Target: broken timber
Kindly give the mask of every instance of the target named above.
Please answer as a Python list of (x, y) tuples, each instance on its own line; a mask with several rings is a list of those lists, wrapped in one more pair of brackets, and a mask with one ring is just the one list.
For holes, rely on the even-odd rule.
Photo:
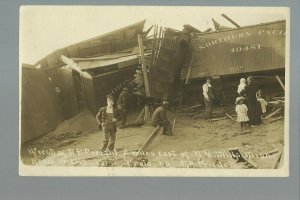
[(284, 91), (285, 91), (285, 87), (280, 78), (277, 74), (276, 76), (275, 76), (277, 80), (281, 86)]
[(278, 109), (272, 113), (266, 116), (264, 119), (267, 119), (278, 113), (280, 111), (281, 111), (282, 108), (280, 108)]
[(235, 122), (236, 122), (236, 120), (228, 114), (226, 112), (225, 114), (226, 116)]
[(144, 156), (140, 156), (144, 153), (141, 153), (146, 151), (146, 150), (160, 131), (162, 127), (158, 125), (157, 125), (153, 132), (152, 132), (150, 136), (146, 141), (142, 147), (138, 150), (137, 154), (138, 156), (133, 158), (130, 162), (130, 166), (133, 167), (135, 162), (142, 162), (140, 161), (145, 162), (142, 160), (145, 160)]
[(188, 83), (190, 76), (192, 66), (194, 58), (194, 54), (193, 52), (192, 56), (189, 67), (186, 79), (185, 84), (189, 84)]
[[(138, 35), (138, 40), (140, 55), (140, 59), (142, 67), (143, 77), (145, 89), (146, 97), (150, 97), (150, 89), (148, 80), (148, 76), (146, 67), (144, 61), (144, 49), (142, 39), (142, 37), (139, 33)], [(146, 104), (142, 110), (136, 121), (142, 121), (140, 120), (143, 116), (144, 120), (145, 121), (151, 120), (150, 119), (151, 115), (150, 113), (150, 109), (149, 105)]]
[(209, 119), (208, 121), (210, 122), (222, 120), (227, 119), (227, 116), (218, 118)]
[(141, 60), (140, 58), (141, 62), (142, 68), (143, 73), (144, 81), (146, 96), (149, 97), (150, 97), (150, 92), (148, 78), (146, 67), (144, 63), (144, 50), (143, 46), (142, 37), (139, 33), (138, 35), (138, 41), (140, 54)]
[(156, 127), (150, 136), (146, 141), (142, 147), (140, 148), (138, 152), (141, 152), (146, 150), (152, 142), (154, 139), (158, 134), (161, 129), (161, 126), (157, 125)]

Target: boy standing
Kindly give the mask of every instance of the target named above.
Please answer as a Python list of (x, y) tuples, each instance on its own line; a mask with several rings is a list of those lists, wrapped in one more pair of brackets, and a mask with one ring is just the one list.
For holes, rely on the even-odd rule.
[(98, 121), (99, 125), (99, 127), (103, 129), (104, 135), (103, 144), (101, 150), (103, 152), (108, 148), (109, 151), (114, 151), (115, 142), (117, 129), (116, 124), (118, 120), (119, 116), (117, 109), (113, 108), (114, 102), (113, 97), (108, 95), (107, 100), (107, 106), (100, 108), (99, 111), (96, 116), (96, 120)]

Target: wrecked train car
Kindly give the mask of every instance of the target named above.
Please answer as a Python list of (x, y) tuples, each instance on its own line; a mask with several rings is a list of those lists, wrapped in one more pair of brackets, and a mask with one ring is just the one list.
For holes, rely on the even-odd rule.
[[(93, 93), (89, 92), (96, 88), (109, 84), (106, 82), (101, 82), (95, 87), (93, 86), (101, 76), (105, 77), (105, 73), (99, 72), (94, 72), (93, 77), (86, 72), (82, 74), (65, 64), (61, 58), (62, 55), (69, 58), (81, 58), (86, 59), (79, 65), (86, 69), (86, 66), (82, 63), (93, 57), (98, 57), (107, 54), (113, 54), (117, 52), (128, 52), (137, 45), (137, 34), (147, 34), (143, 32), (145, 20), (114, 31), (55, 51), (28, 68), (26, 64), (21, 67), (22, 81), (22, 87), (21, 96), (22, 114), (21, 118), (22, 130), (22, 134), (21, 143), (31, 140), (44, 134), (56, 128), (59, 123), (76, 115), (86, 103), (93, 113), (103, 102), (97, 98), (93, 98)], [(105, 80), (114, 80), (113, 88), (120, 84), (125, 80), (117, 78), (123, 76), (116, 72), (107, 71), (106, 74), (112, 74)], [(116, 69), (116, 71), (129, 70), (131, 74), (133, 68), (125, 68), (129, 65), (130, 67), (136, 63), (136, 58), (132, 59), (130, 58), (124, 69)], [(107, 67), (100, 66), (101, 70), (105, 68), (112, 68), (116, 65), (122, 68), (122, 64), (116, 64), (116, 59), (110, 63), (104, 65)], [(47, 91), (47, 95), (40, 96), (34, 93), (43, 93)], [(46, 101), (51, 101), (48, 106), (44, 106)], [(87, 71), (94, 71), (94, 69), (87, 69)], [(89, 91), (85, 91), (84, 88), (89, 88)], [(38, 116), (34, 116), (38, 113), (42, 113)], [(34, 122), (28, 122), (35, 118)], [(46, 96), (48, 100), (45, 100)], [(116, 78), (111, 78), (113, 76)]]
[(280, 70), (284, 70), (285, 66), (285, 43), (286, 25), (285, 21), (278, 21), (262, 24), (249, 26), (233, 29), (216, 32), (204, 33), (200, 33), (191, 38), (189, 50), (187, 54), (187, 58), (182, 70), (181, 79), (190, 79), (229, 75), (253, 72), (261, 71)]
[[(258, 77), (257, 81), (261, 88), (270, 94), (283, 91), (274, 76), (279, 75), (283, 80), (285, 75), (285, 68), (286, 22), (283, 20), (255, 25), (203, 33), (193, 33), (189, 43), (189, 46), (184, 64), (182, 68), (180, 79), (187, 85), (183, 86), (185, 95), (197, 101), (202, 98), (202, 85), (207, 77), (212, 77), (217, 100), (220, 105), (227, 99), (230, 103), (236, 94), (236, 88), (241, 77), (245, 78), (250, 75)], [(267, 85), (274, 85), (271, 90)]]
[[(150, 86), (150, 97), (163, 100), (174, 101), (174, 96), (175, 97), (179, 87), (180, 82), (178, 81), (180, 78), (181, 68), (184, 63), (187, 49), (188, 45), (188, 36), (179, 31), (169, 28), (165, 28), (162, 33), (162, 37), (158, 38), (158, 43), (157, 47), (152, 50), (153, 57), (154, 57), (148, 73)], [(156, 42), (154, 38), (154, 43)]]

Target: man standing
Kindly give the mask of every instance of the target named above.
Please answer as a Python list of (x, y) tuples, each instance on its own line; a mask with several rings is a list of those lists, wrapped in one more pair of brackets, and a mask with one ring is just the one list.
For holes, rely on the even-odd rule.
[(113, 107), (114, 103), (113, 97), (108, 95), (107, 100), (107, 106), (100, 108), (99, 111), (96, 116), (96, 120), (98, 121), (99, 125), (99, 127), (103, 129), (104, 134), (103, 143), (101, 150), (103, 152), (108, 148), (109, 151), (114, 151), (115, 142), (117, 129), (116, 127), (116, 123), (118, 120), (118, 111)]
[(171, 136), (172, 134), (172, 130), (171, 125), (168, 119), (167, 118), (166, 114), (166, 110), (169, 104), (167, 101), (163, 101), (162, 106), (159, 106), (154, 112), (152, 116), (151, 124), (155, 127), (158, 125), (163, 127), (163, 134), (166, 135)]
[(122, 126), (119, 128), (125, 128), (127, 120), (127, 112), (126, 107), (128, 95), (128, 89), (125, 87), (124, 87), (118, 98), (117, 103), (117, 107), (121, 117)]
[(212, 111), (212, 102), (214, 97), (212, 92), (211, 79), (212, 78), (208, 78), (207, 77), (206, 82), (203, 86), (203, 91), (205, 106), (206, 113), (205, 114), (205, 119), (209, 119), (211, 117)]

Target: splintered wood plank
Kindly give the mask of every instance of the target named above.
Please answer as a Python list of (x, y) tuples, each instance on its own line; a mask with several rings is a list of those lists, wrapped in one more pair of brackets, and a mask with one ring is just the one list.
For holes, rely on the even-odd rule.
[(150, 145), (153, 141), (156, 136), (157, 136), (161, 129), (162, 128), (158, 125), (151, 134), (144, 144), (139, 150), (139, 152), (145, 151)]
[(150, 90), (149, 85), (147, 72), (146, 67), (144, 63), (144, 51), (143, 46), (142, 37), (139, 33), (138, 35), (138, 39), (139, 49), (141, 58), (142, 72), (143, 70), (144, 81), (146, 96), (149, 97), (150, 97)]

